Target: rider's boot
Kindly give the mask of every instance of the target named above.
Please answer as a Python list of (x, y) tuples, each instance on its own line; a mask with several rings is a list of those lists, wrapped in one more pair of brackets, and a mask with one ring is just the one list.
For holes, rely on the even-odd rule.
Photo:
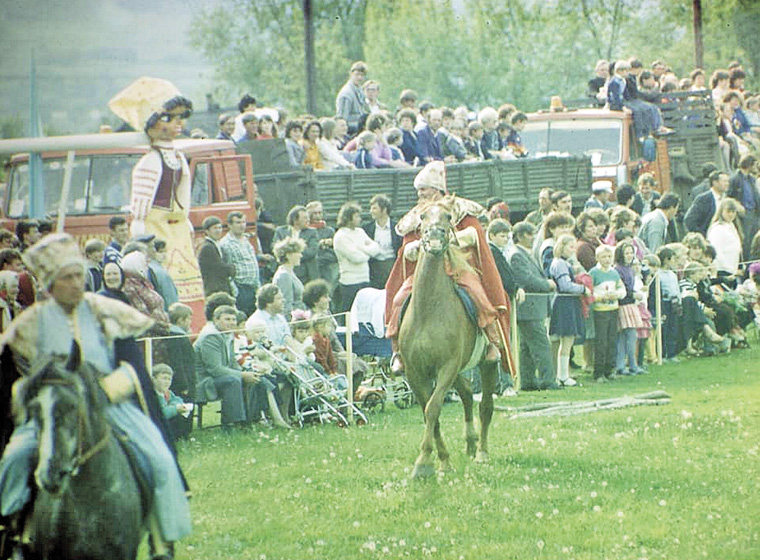
[(485, 362), (490, 363), (498, 362), (501, 358), (501, 351), (502, 343), (498, 325), (499, 324), (495, 321), (486, 326), (484, 330), (489, 342), (486, 353)]

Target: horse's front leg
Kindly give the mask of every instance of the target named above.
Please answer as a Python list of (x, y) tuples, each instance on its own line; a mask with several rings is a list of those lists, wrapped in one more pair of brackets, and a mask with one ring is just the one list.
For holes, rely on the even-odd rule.
[(432, 392), (432, 382), (418, 380), (415, 376), (414, 372), (408, 367), (407, 374), (407, 378), (417, 401), (420, 405), (423, 413), (423, 418), (425, 425), (425, 430), (421, 447), (420, 453), (416, 461), (412, 476), (414, 478), (426, 476), (431, 476), (435, 471), (432, 462), (432, 441), (426, 448), (426, 438), (428, 433), (429, 425), (427, 413), (427, 405), (431, 398)]
[(469, 457), (475, 457), (478, 438), (474, 425), (473, 410), (473, 395), (470, 382), (461, 375), (458, 375), (455, 381), (454, 386), (463, 404), (465, 421), (465, 430), (466, 451)]
[(432, 458), (433, 444), (435, 439), (439, 457), (443, 468), (449, 468), (449, 454), (444, 444), (438, 423), (446, 391), (451, 383), (444, 383), (444, 379), (439, 376), (437, 383), (424, 408), (425, 422), (425, 431), (421, 445), (421, 449), (412, 474), (413, 478), (427, 477), (435, 475), (435, 470)]
[(492, 419), (494, 407), (493, 394), (496, 388), (498, 373), (498, 363), (481, 363), (482, 398), (479, 408), (479, 412), (481, 427), (481, 433), (478, 451), (476, 455), (476, 461), (485, 463), (488, 459), (488, 447), (487, 442), (489, 426)]

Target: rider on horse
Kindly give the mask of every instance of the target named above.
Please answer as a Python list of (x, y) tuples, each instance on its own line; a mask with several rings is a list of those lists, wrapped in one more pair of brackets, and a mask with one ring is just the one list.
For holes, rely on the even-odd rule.
[[(111, 402), (106, 412), (109, 422), (120, 434), (124, 434), (147, 463), (153, 476), (152, 503), (148, 520), (159, 557), (170, 558), (170, 543), (189, 533), (191, 528), (189, 509), (182, 477), (166, 435), (159, 426), (165, 428), (155, 394), (144, 367), (144, 359), (134, 339), (153, 325), (153, 320), (125, 304), (99, 295), (84, 292), (85, 261), (74, 238), (67, 234), (53, 234), (42, 239), (24, 253), (24, 262), (51, 296), (47, 299), (37, 302), (17, 317), (0, 339), (0, 349), (11, 348), (13, 361), (3, 359), (2, 368), (16, 367), (21, 375), (27, 375), (33, 362), (47, 356), (68, 355), (76, 342), (83, 359), (99, 373), (99, 382)], [(17, 424), (0, 462), (0, 516), (14, 516), (22, 512), (32, 498), (30, 475), (35, 467), (34, 458), (38, 448), (38, 432), (33, 420)], [(154, 418), (147, 416), (133, 401), (133, 394)]]
[(448, 273), (457, 284), (466, 291), (477, 309), (477, 323), (484, 331), (490, 343), (487, 350), (486, 361), (496, 362), (500, 359), (508, 371), (515, 372), (508, 342), (509, 324), (509, 303), (503, 289), (499, 274), (478, 216), (484, 213), (483, 207), (472, 201), (447, 194), (445, 168), (443, 162), (437, 161), (427, 164), (417, 175), (413, 182), (420, 202), (397, 223), (396, 232), (403, 237), (403, 243), (386, 285), (386, 336), (392, 339), (394, 350), (391, 367), (396, 373), (404, 368), (396, 349), (396, 341), (403, 307), (412, 290), (416, 262), (419, 254), (421, 214), (429, 203), (446, 199), (452, 216), (452, 224), (456, 232), (456, 245), (464, 250), (472, 270), (452, 270)]

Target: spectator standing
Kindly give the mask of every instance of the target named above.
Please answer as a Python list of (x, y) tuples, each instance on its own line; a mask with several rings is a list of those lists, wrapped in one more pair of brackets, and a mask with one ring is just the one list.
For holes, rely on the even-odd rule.
[(37, 242), (41, 238), (40, 227), (40, 223), (36, 220), (20, 220), (16, 225), (16, 235), (19, 241), (19, 249), (22, 253)]
[(105, 249), (105, 243), (99, 239), (95, 238), (87, 241), (85, 245), (84, 251), (87, 267), (85, 279), (85, 287), (86, 291), (96, 292), (100, 290), (102, 283), (102, 265)]
[(218, 119), (219, 132), (215, 139), (228, 140), (232, 142), (235, 142), (233, 135), (235, 128), (235, 118), (233, 114), (228, 113), (221, 114)]
[(129, 300), (131, 306), (155, 320), (158, 326), (168, 329), (169, 325), (169, 318), (164, 308), (164, 301), (148, 279), (148, 272), (147, 253), (136, 249), (123, 257), (121, 265), (124, 272), (125, 280), (122, 290)]
[(179, 297), (178, 292), (173, 280), (164, 266), (164, 264), (167, 260), (168, 254), (166, 241), (157, 238), (153, 242), (153, 250), (148, 252), (148, 259), (149, 275), (156, 290), (164, 300), (166, 312), (171, 305), (179, 301)]
[(189, 337), (193, 315), (193, 308), (178, 302), (171, 305), (168, 312), (170, 322), (169, 333), (170, 337), (164, 340), (168, 364), (172, 368), (174, 375), (170, 388), (186, 402), (196, 402), (196, 386), (197, 382), (195, 368), (195, 357), (193, 347)]
[(717, 166), (712, 162), (706, 162), (701, 167), (701, 171), (702, 181), (691, 189), (689, 193), (691, 203), (701, 194), (708, 191), (710, 189), (711, 185), (709, 177), (711, 176), (713, 172), (718, 171)]
[(120, 264), (116, 262), (109, 262), (104, 266), (103, 273), (103, 282), (101, 290), (97, 292), (100, 295), (120, 301), (127, 305), (131, 305), (130, 301), (123, 291), (125, 280), (125, 276)]
[(753, 174), (753, 169), (757, 161), (755, 157), (750, 154), (740, 159), (739, 168), (730, 179), (728, 196), (740, 202), (745, 211), (742, 222), (743, 228), (743, 253), (745, 260), (749, 260), (751, 241), (760, 227), (760, 195), (757, 189), (756, 180)]
[(17, 272), (8, 270), (0, 271), (0, 333), (4, 332), (10, 324), (13, 319), (22, 311), (16, 299), (19, 292), (19, 280)]
[(660, 198), (656, 209), (643, 217), (642, 224), (638, 235), (642, 240), (651, 252), (656, 252), (660, 246), (664, 245), (667, 237), (668, 225), (674, 218), (678, 210), (680, 203), (680, 199), (677, 194), (669, 192)]
[(306, 309), (302, 299), (304, 286), (294, 272), (294, 268), (300, 264), (305, 244), (301, 239), (286, 238), (276, 243), (274, 249), (275, 256), (279, 264), (278, 268), (273, 277), (273, 283), (279, 288), (283, 298), (283, 314), (288, 321), (291, 319), (291, 312), (295, 309)]
[(684, 224), (689, 232), (697, 232), (706, 237), (708, 227), (714, 215), (716, 210), (728, 191), (729, 187), (729, 178), (728, 174), (716, 171), (711, 174), (709, 181), (710, 186), (709, 191), (703, 193), (696, 197), (686, 213), (684, 220)]
[(589, 289), (582, 284), (576, 282), (568, 259), (575, 254), (575, 238), (571, 235), (564, 234), (558, 238), (554, 247), (554, 257), (549, 268), (549, 276), (556, 283), (558, 295), (555, 299), (552, 309), (549, 334), (559, 337), (559, 344), (557, 362), (557, 380), (560, 385), (567, 387), (578, 385), (576, 381), (569, 376), (570, 353), (576, 339), (583, 339), (585, 332), (585, 326), (582, 314), (579, 295), (590, 295)]
[(373, 80), (367, 80), (362, 87), (364, 93), (367, 106), (370, 114), (382, 113), (382, 112), (387, 110), (387, 106), (379, 101), (380, 84)]
[(417, 134), (414, 129), (417, 122), (417, 116), (413, 109), (403, 109), (397, 115), (399, 127), (402, 131), (403, 137), (403, 142), (401, 146), (401, 150), (407, 163), (411, 165), (417, 165), (421, 160), (421, 155), (419, 151), (419, 143)]
[(337, 285), (338, 277), (338, 271), (337, 258), (333, 249), (333, 237), (335, 232), (334, 228), (328, 226), (324, 220), (324, 212), (322, 203), (319, 201), (311, 201), (306, 206), (309, 218), (309, 228), (315, 230), (317, 234), (318, 248), (316, 260), (317, 260), (318, 277), (326, 280), (333, 290)]
[(392, 209), (390, 200), (387, 196), (380, 194), (372, 197), (370, 201), (370, 214), (372, 219), (364, 224), (363, 228), (369, 238), (375, 241), (379, 247), (379, 252), (369, 259), (370, 286), (377, 289), (384, 289), (387, 280), (396, 258), (399, 249), (402, 243), (402, 239), (395, 230), (395, 224), (390, 215)]
[(309, 227), (310, 220), (308, 210), (303, 205), (296, 205), (288, 213), (286, 220), (288, 225), (278, 227), (275, 231), (273, 242), (276, 243), (288, 237), (296, 239), (302, 239), (306, 245), (302, 255), (301, 264), (295, 267), (295, 273), (304, 284), (319, 277), (319, 271), (317, 259), (320, 235), (317, 229)]
[(618, 272), (612, 268), (614, 257), (614, 249), (607, 245), (599, 245), (596, 250), (597, 265), (591, 269), (589, 273), (593, 282), (593, 312), (595, 336), (595, 347), (593, 376), (595, 381), (602, 383), (614, 377), (614, 371), (618, 332), (618, 301), (624, 297), (626, 293), (625, 288)]
[(216, 216), (210, 216), (204, 219), (202, 226), (205, 233), (205, 237), (198, 250), (198, 261), (203, 282), (204, 295), (207, 297), (215, 292), (224, 292), (233, 295), (232, 283), (236, 270), (235, 265), (224, 262), (220, 245), (223, 234), (222, 220)]
[(238, 103), (238, 109), (239, 113), (235, 118), (235, 126), (232, 135), (235, 138), (243, 136), (247, 130), (243, 123), (243, 119), (245, 115), (254, 113), (257, 107), (257, 99), (251, 95), (247, 93), (243, 95)]
[(303, 137), (303, 128), (300, 122), (296, 121), (289, 121), (285, 129), (285, 143), (291, 167), (298, 168), (303, 164), (305, 157), (305, 151), (301, 144)]
[(334, 237), (333, 244), (339, 267), (339, 285), (341, 301), (340, 311), (348, 311), (351, 307), (357, 292), (361, 289), (370, 286), (369, 259), (379, 254), (380, 246), (373, 240), (369, 238), (365, 230), (361, 228), (361, 208), (355, 203), (346, 203), (340, 209), (337, 222), (338, 228)]
[(654, 210), (660, 197), (660, 193), (655, 190), (657, 185), (656, 181), (651, 173), (644, 173), (639, 176), (637, 183), (638, 191), (630, 208), (643, 217), (650, 212)]
[(104, 265), (109, 262), (120, 262), (122, 254), (122, 249), (129, 239), (130, 231), (125, 217), (121, 216), (115, 216), (109, 219), (109, 229), (111, 237), (110, 241), (106, 247), (104, 252), (103, 263)]
[[(657, 272), (660, 278), (661, 294), (661, 305), (662, 317), (658, 318), (662, 323), (663, 355), (664, 361), (672, 363), (680, 362), (676, 355), (678, 346), (679, 330), (679, 322), (678, 313), (681, 305), (679, 284), (676, 272), (677, 264), (676, 253), (670, 248), (665, 246), (656, 251), (662, 265)], [(653, 316), (656, 316), (656, 308), (654, 302), (655, 282), (650, 283), (649, 309)]]
[(244, 114), (241, 119), (244, 129), (244, 134), (234, 134), (232, 139), (237, 143), (253, 141), (258, 139), (259, 121), (255, 114), (251, 112)]
[(550, 295), (556, 288), (554, 281), (547, 278), (542, 269), (531, 254), (536, 228), (527, 221), (516, 224), (513, 231), (514, 246), (508, 251), (508, 261), (518, 288), (522, 289), (526, 294), (524, 301), (517, 303), (517, 322), (520, 338), (520, 370), (521, 390), (526, 391), (558, 389), (545, 323), (550, 311)]
[(348, 133), (355, 136), (360, 130), (360, 121), (370, 112), (365, 95), (362, 89), (362, 84), (364, 83), (368, 69), (366, 64), (361, 61), (357, 61), (352, 64), (350, 69), (348, 81), (344, 85), (339, 92), (336, 99), (336, 115), (345, 119), (348, 126)]
[(737, 201), (731, 198), (726, 198), (720, 202), (707, 232), (707, 240), (716, 250), (716, 256), (714, 264), (719, 276), (728, 277), (727, 280), (733, 281), (739, 271), (739, 264), (741, 260), (743, 242), (741, 228), (738, 222), (738, 217), (741, 206)]
[(592, 182), (592, 195), (586, 202), (584, 206), (585, 211), (591, 208), (598, 208), (604, 210), (610, 209), (613, 205), (609, 200), (610, 196), (612, 193), (612, 185), (611, 181), (603, 180)]
[(537, 228), (541, 227), (545, 219), (551, 211), (552, 208), (551, 197), (554, 191), (550, 188), (546, 187), (539, 190), (538, 201), (539, 208), (530, 212), (524, 220), (533, 225)]
[(442, 112), (437, 109), (431, 109), (428, 116), (428, 122), (422, 127), (417, 130), (418, 149), (422, 163), (428, 163), (432, 161), (443, 159), (441, 148), (437, 134), (438, 131), (442, 125)]
[(227, 264), (233, 266), (235, 271), (232, 280), (237, 290), (236, 307), (248, 316), (254, 312), (255, 306), (256, 293), (260, 285), (258, 260), (250, 240), (245, 236), (246, 222), (245, 213), (238, 211), (232, 211), (227, 216), (228, 232), (219, 243), (223, 260)]
[(637, 329), (642, 329), (644, 326), (635, 296), (635, 279), (632, 267), (635, 257), (635, 251), (633, 245), (629, 242), (622, 242), (615, 247), (615, 269), (620, 276), (625, 290), (625, 297), (619, 298), (617, 350), (616, 355), (616, 374), (621, 375), (637, 375), (645, 371), (637, 365), (637, 353), (636, 349), (637, 337)]

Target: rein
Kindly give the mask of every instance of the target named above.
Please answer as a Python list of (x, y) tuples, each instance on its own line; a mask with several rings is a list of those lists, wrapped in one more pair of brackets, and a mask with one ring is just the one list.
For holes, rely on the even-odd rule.
[[(108, 443), (112, 433), (111, 426), (107, 423), (105, 424), (106, 428), (103, 437), (86, 451), (84, 449), (83, 436), (85, 429), (85, 420), (86, 416), (83, 403), (77, 407), (77, 453), (73, 460), (73, 465), (68, 470), (72, 477), (77, 475), (81, 467), (92, 458), (105, 448)], [(72, 386), (76, 384), (72, 381), (57, 379), (51, 379), (42, 381), (42, 385)]]

